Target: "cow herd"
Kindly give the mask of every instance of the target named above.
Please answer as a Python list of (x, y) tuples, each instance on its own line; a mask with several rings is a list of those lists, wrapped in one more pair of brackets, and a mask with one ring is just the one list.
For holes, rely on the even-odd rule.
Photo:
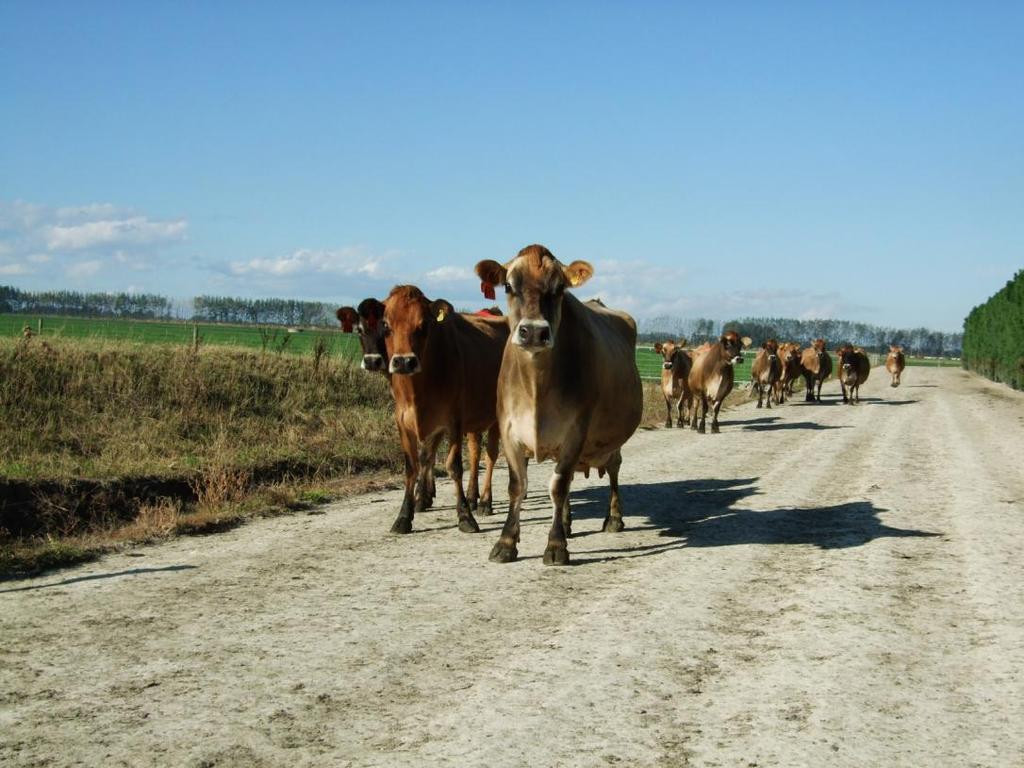
[[(479, 532), (473, 513), (491, 514), (493, 508), (491, 480), (500, 440), (509, 470), (509, 511), (499, 538), (489, 556), (493, 562), (509, 562), (517, 559), (521, 508), (527, 489), (527, 461), (551, 459), (555, 467), (549, 482), (552, 521), (543, 558), (545, 564), (568, 564), (572, 520), (568, 494), (575, 472), (608, 474), (611, 497), (602, 530), (616, 532), (624, 530), (618, 483), (622, 447), (640, 424), (644, 396), (635, 360), (636, 323), (628, 314), (608, 308), (598, 300), (582, 302), (570, 292), (591, 278), (594, 267), (582, 260), (564, 266), (542, 245), (530, 245), (505, 265), (488, 259), (475, 265), (484, 295), (493, 299), (496, 286), (505, 288), (508, 315), (495, 308), (475, 313), (459, 313), (444, 299), (429, 300), (416, 286), (397, 285), (383, 302), (372, 297), (336, 312), (344, 331), (358, 333), (363, 353), (362, 368), (388, 376), (405, 464), (405, 494), (391, 532), (410, 533), (415, 515), (430, 507), (435, 495), (433, 468), (441, 437), (449, 439), (446, 467), (454, 485), (459, 530)], [(663, 358), (662, 389), (668, 411), (667, 426), (686, 424), (703, 434), (710, 409), (712, 432), (719, 432), (718, 412), (734, 384), (734, 369), (752, 340), (727, 330), (717, 341), (689, 350), (682, 341), (658, 343), (654, 348)], [(759, 348), (751, 372), (759, 406), (784, 402), (800, 374), (805, 378), (808, 400), (820, 399), (821, 384), (831, 373), (832, 361), (820, 338), (807, 349), (768, 340)], [(838, 351), (843, 401), (854, 403), (870, 368), (864, 351), (847, 345)], [(904, 364), (902, 351), (893, 347), (886, 364), (896, 387)], [(465, 438), (469, 448), (469, 480), (464, 489), (462, 446)], [(485, 465), (481, 488), (477, 476), (482, 451)]]

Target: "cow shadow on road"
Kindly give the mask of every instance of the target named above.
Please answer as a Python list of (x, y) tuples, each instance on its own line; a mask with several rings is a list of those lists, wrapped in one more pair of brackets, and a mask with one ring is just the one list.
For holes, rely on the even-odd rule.
[[(854, 501), (822, 507), (793, 507), (767, 510), (735, 509), (737, 502), (757, 494), (756, 478), (731, 480), (687, 480), (621, 486), (627, 530), (656, 530), (665, 541), (638, 547), (611, 547), (581, 552), (573, 560), (579, 564), (653, 555), (681, 548), (731, 546), (749, 544), (772, 545), (812, 545), (824, 550), (857, 547), (880, 538), (941, 536), (941, 533), (887, 526), (879, 518), (886, 510), (866, 501)], [(574, 519), (604, 518), (608, 501), (608, 488), (593, 487), (579, 490), (572, 495)], [(593, 531), (573, 535), (574, 539), (598, 533)]]
[(769, 431), (792, 430), (813, 430), (815, 431), (837, 429), (850, 428), (849, 425), (823, 425), (818, 423), (806, 421), (775, 424), (748, 424), (743, 426), (743, 431)]

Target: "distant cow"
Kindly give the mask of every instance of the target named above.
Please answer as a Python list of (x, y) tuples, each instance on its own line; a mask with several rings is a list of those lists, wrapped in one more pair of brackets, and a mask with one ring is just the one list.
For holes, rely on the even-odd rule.
[(642, 386), (635, 362), (636, 323), (629, 315), (603, 307), (597, 302), (582, 303), (566, 289), (580, 286), (594, 274), (591, 264), (580, 260), (564, 266), (542, 245), (530, 245), (504, 266), (490, 259), (475, 265), (486, 292), (502, 284), (507, 294), (510, 337), (505, 349), (498, 381), (497, 408), (503, 448), (509, 467), (510, 510), (500, 537), (490, 553), (491, 561), (508, 562), (517, 559), (522, 501), (527, 490), (527, 459), (556, 461), (549, 488), (554, 514), (543, 559), (544, 564), (568, 564), (567, 536), (571, 529), (569, 493), (575, 470), (594, 468), (608, 473), (611, 489), (609, 509), (602, 530), (616, 532), (624, 529), (618, 483), (622, 446), (640, 424), (643, 406)]
[(751, 375), (752, 385), (758, 396), (757, 408), (762, 408), (762, 400), (766, 400), (767, 408), (771, 408), (772, 397), (776, 394), (776, 386), (781, 377), (782, 365), (779, 356), (779, 343), (774, 339), (767, 339), (758, 351), (752, 364)]
[(905, 367), (905, 359), (902, 346), (891, 345), (887, 357), (885, 366), (891, 377), (891, 387), (898, 387), (901, 382), (901, 375)]
[(794, 383), (801, 376), (801, 350), (798, 344), (787, 342), (779, 346), (779, 357), (781, 365), (781, 374), (776, 386), (776, 402), (784, 403), (786, 399), (792, 395)]
[[(442, 299), (429, 301), (416, 286), (396, 286), (385, 301), (382, 323), (396, 418), (406, 463), (405, 496), (391, 532), (410, 533), (414, 514), (425, 509), (424, 496), (439, 441), (447, 434), (450, 448), (445, 466), (455, 485), (459, 529), (467, 533), (479, 530), (464, 493), (462, 479), (462, 441), (465, 433), (488, 432), (487, 456), (480, 505), (487, 512), (492, 505), (491, 478), (497, 454), (497, 430), (495, 420), (495, 390), (502, 352), (508, 333), (507, 325), (501, 318), (487, 318), (453, 312), (451, 304)], [(470, 484), (475, 483), (475, 470)]]
[(689, 385), (693, 399), (693, 406), (691, 410), (691, 427), (702, 434), (706, 432), (706, 419), (709, 407), (713, 409), (713, 415), (711, 429), (712, 433), (719, 433), (718, 415), (723, 402), (734, 386), (734, 365), (743, 362), (742, 350), (752, 343), (749, 337), (740, 338), (735, 331), (726, 331), (717, 342), (705, 344), (693, 351), (693, 363), (689, 376)]
[[(820, 338), (813, 341), (810, 347), (802, 351), (801, 365), (806, 387), (805, 402), (821, 401), (821, 385), (832, 373), (832, 360), (827, 350), (825, 340)], [(815, 393), (815, 383), (818, 387)]]
[(870, 363), (866, 354), (862, 349), (846, 344), (839, 348), (836, 353), (838, 357), (839, 377), (842, 393), (843, 402), (851, 405), (859, 402), (859, 386), (867, 380), (870, 372)]
[(673, 404), (676, 412), (676, 427), (683, 427), (686, 422), (689, 410), (692, 406), (692, 399), (688, 379), (692, 364), (689, 350), (684, 349), (686, 342), (681, 338), (678, 342), (670, 341), (656, 343), (653, 350), (663, 357), (661, 380), (661, 386), (667, 409), (666, 427), (672, 427), (673, 423), (672, 416)]

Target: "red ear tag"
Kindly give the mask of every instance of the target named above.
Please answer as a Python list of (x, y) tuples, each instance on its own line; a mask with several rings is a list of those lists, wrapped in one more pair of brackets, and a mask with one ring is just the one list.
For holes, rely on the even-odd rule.
[(494, 288), (490, 283), (486, 282), (481, 282), (481, 289), (485, 298), (492, 300), (496, 299)]
[(351, 333), (353, 329), (353, 324), (351, 320), (346, 317), (346, 318), (342, 320), (342, 324), (343, 332), (347, 333)]

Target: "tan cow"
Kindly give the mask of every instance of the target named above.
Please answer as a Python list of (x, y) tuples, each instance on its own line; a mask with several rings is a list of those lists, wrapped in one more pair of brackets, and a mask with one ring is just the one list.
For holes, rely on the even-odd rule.
[(771, 408), (772, 398), (776, 393), (777, 385), (781, 378), (782, 366), (779, 354), (779, 343), (774, 339), (768, 339), (762, 345), (755, 357), (751, 370), (752, 387), (758, 394), (757, 408), (761, 408), (763, 399), (767, 401), (767, 408)]
[(507, 296), (510, 333), (498, 379), (497, 408), (503, 448), (509, 467), (510, 510), (500, 537), (490, 553), (491, 561), (510, 562), (518, 557), (521, 505), (527, 489), (527, 460), (532, 457), (539, 462), (550, 458), (556, 463), (549, 487), (554, 514), (543, 559), (544, 564), (568, 564), (567, 534), (571, 532), (569, 493), (575, 470), (594, 468), (608, 473), (611, 487), (609, 510), (601, 529), (614, 532), (624, 530), (618, 482), (622, 446), (640, 424), (643, 405), (642, 387), (635, 361), (636, 323), (629, 315), (603, 307), (599, 302), (580, 302), (568, 289), (582, 285), (594, 274), (591, 264), (580, 260), (564, 266), (542, 245), (530, 245), (504, 266), (490, 259), (475, 265), (485, 288), (504, 285)]
[[(827, 350), (825, 340), (820, 338), (813, 341), (810, 347), (802, 351), (801, 365), (806, 387), (805, 402), (821, 402), (821, 384), (832, 374), (832, 360)], [(815, 383), (818, 387), (815, 393)]]
[(667, 409), (666, 427), (673, 427), (672, 413), (674, 403), (676, 414), (676, 426), (681, 428), (685, 425), (692, 400), (688, 379), (692, 363), (690, 352), (685, 349), (686, 340), (681, 338), (678, 342), (670, 341), (656, 343), (653, 350), (663, 357), (663, 367), (661, 377), (661, 386)]
[(779, 345), (779, 357), (781, 364), (781, 374), (776, 386), (776, 402), (784, 403), (788, 397), (792, 396), (794, 383), (801, 376), (801, 350), (798, 344), (787, 342)]
[[(487, 513), (492, 506), (491, 479), (498, 448), (495, 403), (496, 384), (509, 327), (502, 318), (455, 313), (450, 303), (442, 299), (429, 301), (416, 286), (396, 286), (384, 302), (383, 330), (396, 418), (406, 463), (404, 500), (391, 532), (410, 533), (414, 514), (422, 511), (438, 443), (447, 434), (450, 448), (445, 466), (455, 485), (459, 529), (467, 533), (480, 531), (462, 488), (462, 440), (465, 433), (488, 432), (488, 439), (480, 507)], [(471, 485), (475, 482), (475, 465)]]
[(726, 331), (717, 342), (705, 344), (693, 351), (693, 363), (689, 376), (689, 386), (694, 400), (691, 412), (691, 427), (702, 434), (706, 433), (706, 419), (709, 408), (714, 409), (711, 428), (712, 433), (720, 432), (718, 420), (719, 411), (725, 399), (732, 390), (734, 382), (734, 365), (743, 362), (742, 350), (749, 347), (753, 341), (748, 337), (740, 338), (735, 331)]
[(901, 375), (905, 367), (905, 359), (902, 346), (891, 345), (887, 357), (885, 366), (891, 377), (891, 387), (898, 387), (901, 382)]
[(870, 361), (864, 351), (849, 344), (845, 344), (836, 351), (838, 359), (838, 374), (840, 382), (843, 402), (852, 405), (859, 402), (859, 386), (867, 380), (870, 372)]

